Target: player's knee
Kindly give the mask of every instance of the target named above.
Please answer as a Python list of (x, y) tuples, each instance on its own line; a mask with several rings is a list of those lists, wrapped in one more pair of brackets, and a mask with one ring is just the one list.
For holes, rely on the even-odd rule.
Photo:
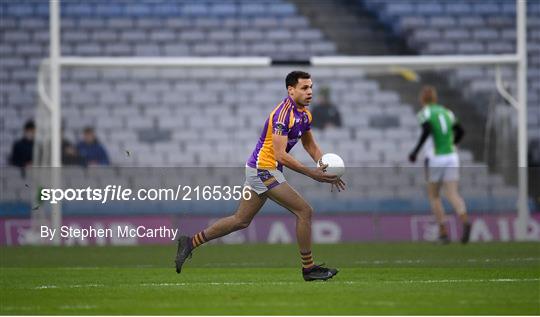
[(305, 206), (296, 212), (298, 213), (296, 213), (298, 217), (305, 221), (311, 221), (312, 216), (313, 212), (314, 212), (312, 207), (308, 205)]
[(433, 191), (432, 191), (428, 193), (428, 199), (431, 201), (436, 201), (440, 199), (440, 193)]

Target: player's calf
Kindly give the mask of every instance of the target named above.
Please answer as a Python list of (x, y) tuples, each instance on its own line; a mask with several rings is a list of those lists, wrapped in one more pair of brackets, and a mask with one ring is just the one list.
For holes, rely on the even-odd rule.
[(465, 222), (463, 226), (463, 230), (461, 239), (461, 243), (465, 244), (469, 242), (470, 239), (471, 225), (469, 222)]

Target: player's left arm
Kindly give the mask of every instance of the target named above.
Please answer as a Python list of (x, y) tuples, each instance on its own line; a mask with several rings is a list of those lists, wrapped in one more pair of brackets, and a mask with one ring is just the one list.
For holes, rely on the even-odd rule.
[(454, 144), (458, 144), (463, 138), (464, 134), (465, 136), (465, 131), (461, 124), (459, 122), (455, 122), (453, 126), (454, 138)]
[(427, 121), (422, 124), (422, 132), (418, 141), (417, 144), (413, 150), (409, 155), (409, 161), (414, 162), (416, 161), (416, 158), (419, 151), (427, 139), (431, 132), (431, 128), (430, 124)]
[(323, 154), (322, 151), (316, 142), (313, 135), (311, 130), (309, 130), (304, 133), (301, 138), (302, 144), (307, 153), (311, 156), (314, 161), (317, 162), (319, 161)]

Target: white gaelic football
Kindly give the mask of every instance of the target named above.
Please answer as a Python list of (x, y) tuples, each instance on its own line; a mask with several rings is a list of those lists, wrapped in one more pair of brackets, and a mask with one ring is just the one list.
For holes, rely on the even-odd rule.
[(342, 158), (336, 154), (332, 153), (327, 153), (322, 156), (322, 157), (318, 164), (320, 167), (320, 163), (324, 164), (328, 164), (328, 167), (326, 169), (326, 173), (334, 175), (336, 175), (340, 178), (345, 172), (345, 167), (344, 162)]

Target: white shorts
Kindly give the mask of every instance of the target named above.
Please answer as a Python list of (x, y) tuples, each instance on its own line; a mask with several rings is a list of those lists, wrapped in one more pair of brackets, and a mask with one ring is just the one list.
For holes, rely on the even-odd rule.
[(459, 180), (459, 158), (456, 152), (451, 154), (443, 155), (437, 155), (426, 158), (426, 177), (428, 182), (436, 183), (440, 182), (457, 181)]
[(244, 186), (248, 187), (259, 195), (277, 186), (282, 183), (287, 182), (283, 174), (280, 170), (276, 169), (269, 170), (263, 169), (258, 169), (246, 166), (245, 171), (246, 180)]

